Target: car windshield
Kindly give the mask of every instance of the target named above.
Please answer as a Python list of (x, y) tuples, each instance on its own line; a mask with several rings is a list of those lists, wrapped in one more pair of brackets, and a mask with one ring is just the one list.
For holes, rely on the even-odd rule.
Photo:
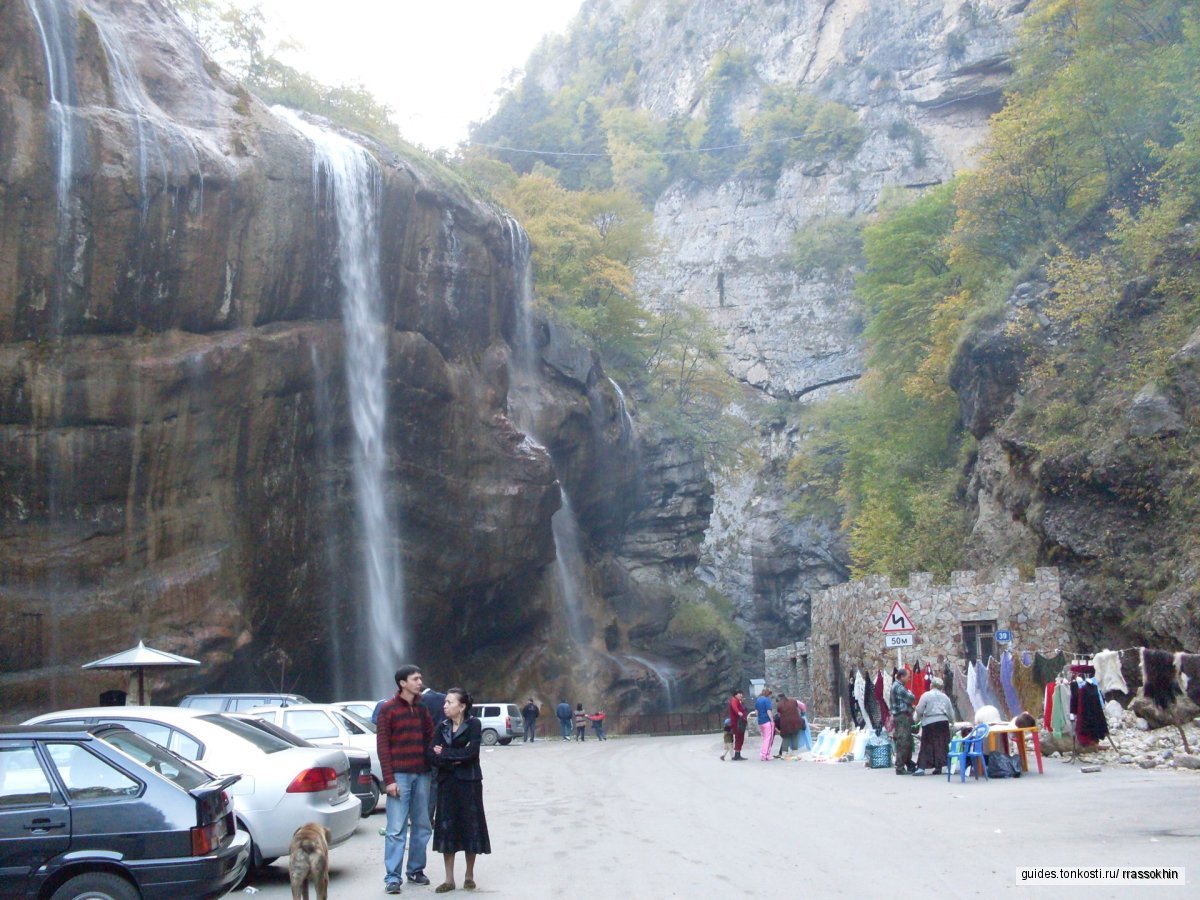
[(208, 722), (224, 729), (251, 743), (265, 753), (269, 754), (288, 749), (292, 745), (276, 736), (253, 726), (243, 721), (218, 714), (200, 716), (201, 721)]
[(101, 739), (137, 762), (163, 776), (185, 790), (189, 790), (212, 780), (212, 776), (200, 768), (172, 753), (161, 746), (134, 732), (113, 730), (102, 735)]

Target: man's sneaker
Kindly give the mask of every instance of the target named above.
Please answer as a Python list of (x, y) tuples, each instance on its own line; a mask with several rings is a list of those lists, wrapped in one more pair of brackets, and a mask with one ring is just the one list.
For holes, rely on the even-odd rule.
[(385, 893), (390, 894), (401, 894), (401, 885), (399, 881), (389, 881), (385, 883)]
[(430, 881), (424, 873), (419, 871), (420, 872), (408, 873), (407, 878), (408, 882), (423, 885), (429, 885)]
[(918, 768), (911, 773), (914, 776), (924, 776), (926, 773), (923, 768)]

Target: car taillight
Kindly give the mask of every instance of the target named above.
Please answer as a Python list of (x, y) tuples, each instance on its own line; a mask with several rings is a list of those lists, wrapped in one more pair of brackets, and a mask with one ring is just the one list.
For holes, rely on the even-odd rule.
[(192, 856), (203, 856), (210, 853), (219, 846), (222, 832), (221, 821), (217, 821), (204, 826), (191, 827)]
[(328, 767), (317, 767), (304, 770), (295, 777), (287, 789), (287, 793), (305, 793), (318, 792), (337, 788), (337, 774), (334, 768)]
[(359, 775), (358, 779), (358, 783), (363, 785), (367, 785), (371, 784), (373, 779), (371, 773), (365, 771)]
[(512, 730), (511, 717), (506, 716), (506, 730), (511, 732)]

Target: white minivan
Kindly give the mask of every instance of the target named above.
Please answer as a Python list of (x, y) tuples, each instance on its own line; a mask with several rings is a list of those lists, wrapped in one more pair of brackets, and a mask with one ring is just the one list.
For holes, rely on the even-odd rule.
[(523, 723), (519, 707), (514, 703), (475, 702), (470, 713), (480, 719), (482, 731), (481, 738), (484, 745), (508, 745), (515, 738), (523, 735)]

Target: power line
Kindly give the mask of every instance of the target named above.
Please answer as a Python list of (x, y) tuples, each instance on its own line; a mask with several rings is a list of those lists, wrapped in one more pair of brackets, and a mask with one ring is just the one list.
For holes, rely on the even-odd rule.
[[(668, 156), (690, 155), (776, 144), (822, 137), (842, 133), (834, 130), (825, 130), (780, 138), (706, 147), (675, 150), (651, 150), (639, 148), (644, 155)], [(609, 152), (583, 152), (559, 150), (545, 150), (511, 147), (468, 140), (462, 143), (472, 146), (504, 152), (544, 156), (556, 156), (582, 158), (612, 158)]]

